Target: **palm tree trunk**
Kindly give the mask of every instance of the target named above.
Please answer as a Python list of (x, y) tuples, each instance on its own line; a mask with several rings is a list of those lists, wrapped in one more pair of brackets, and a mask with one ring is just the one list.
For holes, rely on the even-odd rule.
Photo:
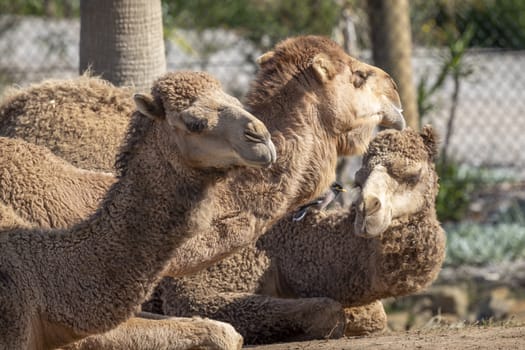
[(416, 130), (419, 126), (419, 120), (415, 88), (413, 79), (412, 64), (412, 43), (408, 0), (369, 0), (367, 8), (371, 31), (371, 38), (373, 49), (373, 56), (374, 64), (380, 67), (390, 74), (399, 86), (399, 91), (407, 124)]
[(82, 0), (80, 9), (81, 15), (80, 46), (80, 73), (90, 70), (94, 75), (100, 75), (114, 84), (120, 86), (134, 85), (139, 90), (148, 90), (153, 80), (166, 71), (166, 63), (163, 36), (161, 0)]

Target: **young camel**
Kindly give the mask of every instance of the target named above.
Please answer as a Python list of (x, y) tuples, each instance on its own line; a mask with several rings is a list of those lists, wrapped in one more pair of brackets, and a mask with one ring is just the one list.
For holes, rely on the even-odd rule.
[(267, 232), (252, 246), (195, 275), (176, 279), (164, 279), (158, 290), (166, 315), (186, 316), (196, 314), (231, 323), (245, 338), (246, 343), (264, 343), (326, 337), (331, 335), (333, 324), (316, 319), (314, 323), (306, 317), (312, 309), (331, 308), (331, 312), (342, 311), (342, 307), (360, 307), (369, 312), (365, 305), (372, 305), (382, 298), (401, 296), (416, 292), (426, 287), (436, 278), (445, 256), (445, 235), (436, 217), (434, 202), (438, 191), (438, 180), (433, 161), (436, 155), (435, 137), (430, 127), (425, 127), (420, 135), (411, 129), (381, 132), (371, 143), (356, 178), (356, 183), (362, 191), (350, 212), (340, 209), (325, 214), (318, 212), (307, 215), (303, 222), (293, 222), (291, 214)]
[[(94, 214), (71, 228), (50, 230), (34, 229), (13, 229), (0, 232), (0, 349), (49, 349), (64, 345), (92, 334), (108, 331), (128, 319), (148, 296), (175, 249), (192, 235), (208, 225), (209, 211), (205, 198), (214, 185), (235, 167), (266, 167), (275, 161), (275, 150), (267, 130), (261, 122), (243, 109), (237, 100), (225, 94), (216, 80), (203, 73), (174, 73), (161, 78), (152, 86), (153, 98), (145, 95), (135, 95), (138, 111), (134, 113), (126, 140), (117, 160), (117, 181), (111, 187)], [(173, 347), (178, 349), (209, 345), (214, 336), (207, 334), (188, 334), (178, 330), (186, 339), (173, 339)], [(230, 332), (228, 344), (223, 344), (223, 349), (240, 348), (243, 339)], [(228, 333), (226, 324), (214, 330)]]

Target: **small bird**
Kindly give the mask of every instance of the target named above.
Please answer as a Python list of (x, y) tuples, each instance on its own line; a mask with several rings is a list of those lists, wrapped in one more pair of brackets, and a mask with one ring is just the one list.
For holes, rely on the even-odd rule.
[(316, 199), (300, 207), (297, 211), (292, 217), (293, 221), (298, 221), (302, 220), (305, 216), (309, 208), (314, 207), (319, 210), (323, 210), (325, 208), (333, 201), (338, 197), (341, 192), (346, 192), (346, 189), (340, 183), (336, 181), (336, 182), (332, 183), (329, 189), (323, 195)]

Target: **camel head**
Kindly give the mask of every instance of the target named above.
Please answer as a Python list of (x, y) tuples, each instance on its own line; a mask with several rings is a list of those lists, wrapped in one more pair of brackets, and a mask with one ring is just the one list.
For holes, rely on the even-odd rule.
[(438, 179), (434, 165), (434, 160), (437, 154), (437, 137), (430, 126), (425, 126), (420, 134), (409, 128), (402, 131), (389, 130), (380, 132), (372, 141), (367, 152), (364, 157), (362, 167), (356, 174), (355, 184), (360, 193), (355, 204), (356, 215), (354, 224), (356, 234), (365, 237), (378, 237), (390, 226), (393, 220), (423, 212), (427, 215), (432, 215), (438, 188)]
[(262, 55), (258, 60), (260, 67), (259, 80), (265, 84), (261, 86), (255, 85), (256, 96), (248, 96), (248, 99), (269, 97), (278, 86), (283, 86), (283, 82), (302, 85), (298, 90), (310, 96), (310, 101), (317, 101), (319, 116), (327, 134), (339, 138), (338, 155), (356, 154), (364, 152), (373, 136), (375, 125), (402, 130), (405, 126), (400, 99), (395, 82), (387, 73), (376, 67), (364, 63), (346, 54), (339, 45), (327, 38), (315, 36), (303, 36), (285, 40), (277, 45), (273, 50)]
[(152, 96), (137, 93), (134, 98), (138, 111), (158, 122), (164, 124), (161, 128), (166, 133), (183, 160), (193, 167), (198, 168), (210, 168), (225, 169), (238, 166), (257, 167), (266, 167), (276, 161), (276, 151), (267, 129), (263, 123), (254, 116), (245, 110), (237, 99), (225, 93), (217, 80), (204, 72), (177, 72), (166, 74), (155, 82), (152, 89)]

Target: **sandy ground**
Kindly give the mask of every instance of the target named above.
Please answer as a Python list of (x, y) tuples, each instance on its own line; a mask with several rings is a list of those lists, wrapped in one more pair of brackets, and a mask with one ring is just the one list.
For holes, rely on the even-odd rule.
[(335, 340), (330, 340), (299, 342), (261, 346), (247, 346), (246, 349), (255, 350), (326, 350), (387, 349), (392, 350), (433, 349), (462, 350), (479, 349), (504, 350), (525, 349), (525, 326), (504, 326), (492, 327), (469, 327), (458, 329), (443, 329), (424, 331), (413, 331), (402, 333), (389, 333), (365, 337), (344, 338)]

